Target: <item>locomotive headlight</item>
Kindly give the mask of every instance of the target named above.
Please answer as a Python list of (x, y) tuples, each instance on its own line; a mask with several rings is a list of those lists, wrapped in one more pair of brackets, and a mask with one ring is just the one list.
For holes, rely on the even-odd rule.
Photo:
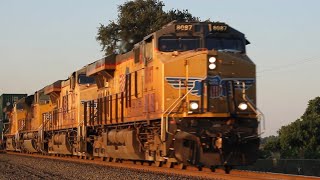
[(199, 108), (199, 104), (196, 102), (191, 102), (190, 105), (190, 109), (193, 110), (197, 110)]
[(209, 64), (209, 69), (213, 70), (214, 69), (216, 68), (216, 64)]
[(217, 65), (216, 64), (217, 58), (213, 56), (211, 57), (209, 57), (208, 62), (208, 68), (209, 70), (213, 70), (216, 69)]
[(216, 62), (216, 57), (210, 57), (209, 60), (210, 63), (212, 63)]
[(248, 107), (249, 106), (245, 103), (243, 102), (239, 104), (238, 107), (240, 110), (246, 110)]

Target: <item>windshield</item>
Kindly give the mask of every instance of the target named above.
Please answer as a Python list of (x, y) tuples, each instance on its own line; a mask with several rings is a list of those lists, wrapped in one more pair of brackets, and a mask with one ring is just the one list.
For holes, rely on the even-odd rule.
[(87, 77), (86, 74), (79, 74), (78, 79), (78, 83), (81, 84), (94, 84), (95, 82), (95, 81), (93, 77)]
[(197, 37), (161, 37), (159, 40), (159, 50), (164, 52), (179, 51), (183, 51), (192, 50), (196, 49), (200, 47), (200, 39)]
[(245, 52), (245, 46), (243, 41), (239, 39), (224, 38), (216, 37), (207, 37), (206, 42), (206, 48), (210, 50), (215, 49), (213, 50), (217, 50), (234, 51)]

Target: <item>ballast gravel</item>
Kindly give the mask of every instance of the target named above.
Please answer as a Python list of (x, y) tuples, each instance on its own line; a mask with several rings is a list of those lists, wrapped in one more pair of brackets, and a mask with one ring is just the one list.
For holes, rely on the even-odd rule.
[(49, 159), (26, 156), (17, 155), (9, 154), (0, 154), (0, 180), (21, 180), (28, 179), (35, 180), (39, 179), (60, 180), (64, 179), (67, 180), (75, 180), (104, 179), (127, 180), (132, 180), (136, 179), (143, 180), (145, 179), (150, 180), (156, 179), (155, 180), (161, 179), (165, 180), (170, 179), (174, 180), (193, 179), (197, 179), (193, 177), (177, 175), (171, 175), (156, 173), (147, 172), (136, 170), (113, 167), (104, 166), (100, 165), (71, 162), (53, 159)]

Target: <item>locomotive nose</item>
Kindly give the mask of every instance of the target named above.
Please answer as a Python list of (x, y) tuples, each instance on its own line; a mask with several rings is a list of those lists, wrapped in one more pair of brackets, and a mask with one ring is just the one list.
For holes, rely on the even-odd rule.
[(181, 132), (176, 133), (174, 142), (175, 156), (179, 161), (184, 163), (185, 164), (189, 164), (201, 167), (204, 166), (208, 167), (212, 166), (221, 165), (224, 163), (221, 161), (220, 150), (222, 147), (222, 138), (218, 137), (216, 138), (212, 138), (208, 141), (201, 141), (198, 135), (193, 134), (186, 132), (181, 131)]
[(177, 160), (185, 164), (189, 164), (201, 167), (204, 166), (208, 167), (230, 165), (244, 165), (253, 163), (257, 157), (257, 152), (255, 151), (259, 145), (259, 138), (255, 137), (239, 137), (234, 134), (226, 135), (219, 134), (221, 136), (211, 137), (206, 136), (207, 140), (202, 140), (199, 138), (205, 138), (186, 132), (181, 131), (175, 134), (174, 144), (175, 156)]

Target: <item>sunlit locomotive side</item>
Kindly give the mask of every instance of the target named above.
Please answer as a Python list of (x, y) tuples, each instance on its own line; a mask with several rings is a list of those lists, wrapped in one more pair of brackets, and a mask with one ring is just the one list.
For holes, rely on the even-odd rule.
[(255, 65), (246, 54), (246, 46), (248, 42), (242, 33), (223, 23), (178, 23), (174, 22), (164, 27), (160, 30), (146, 37), (129, 52), (121, 55), (112, 55), (90, 64), (87, 69), (87, 76), (94, 77), (98, 87), (97, 112), (90, 110), (85, 104), (84, 115), (88, 134), (93, 145), (93, 155), (118, 161), (124, 159), (139, 160), (153, 162), (160, 166), (164, 163), (169, 167), (174, 163), (179, 163), (182, 167), (186, 165), (193, 165), (199, 167), (210, 167), (225, 166), (228, 172), (231, 166), (252, 164), (256, 160), (259, 143), (258, 129), (259, 123), (258, 116), (262, 114), (256, 109), (256, 88)]
[(42, 89), (29, 96), (18, 101), (15, 105), (11, 113), (10, 120), (10, 129), (8, 134), (6, 134), (7, 138), (6, 145), (6, 149), (12, 151), (19, 151), (33, 153), (42, 151), (42, 143), (43, 139), (41, 138), (43, 133), (42, 122), (42, 117), (41, 119), (43, 113), (49, 111), (51, 108), (51, 104), (48, 96), (44, 95), (44, 90)]
[(72, 73), (68, 79), (58, 81), (18, 102), (10, 114), (11, 124), (10, 131), (6, 134), (7, 142), (7, 150), (83, 156), (107, 158), (114, 161), (130, 160), (153, 163), (159, 166), (166, 164), (169, 168), (174, 164), (179, 164), (182, 168), (187, 165), (197, 166), (198, 168), (209, 167), (213, 170), (218, 166), (225, 166), (227, 173), (231, 166), (252, 164), (256, 160), (259, 143), (258, 127), (261, 114), (256, 107), (256, 88), (255, 65), (246, 54), (246, 46), (248, 42), (242, 33), (223, 23), (212, 23), (208, 22), (198, 23), (181, 23), (173, 22), (145, 38), (127, 53), (119, 55), (111, 55), (92, 63), (81, 69)]
[[(87, 151), (91, 150), (85, 147), (87, 139), (83, 120), (84, 119), (83, 114), (83, 102), (97, 98), (97, 88), (94, 79), (86, 76), (86, 67), (72, 73), (68, 79), (64, 80), (59, 80), (52, 84), (45, 87), (44, 89), (45, 94), (49, 96), (52, 103), (52, 110), (43, 113), (41, 118), (43, 122), (43, 143), (44, 151), (50, 154), (80, 155), (86, 155)], [(92, 109), (94, 109), (94, 105), (92, 105)]]
[(16, 143), (16, 138), (18, 141), (19, 136), (18, 133), (19, 129), (22, 129), (23, 127), (19, 126), (18, 122), (22, 123), (23, 122), (24, 122), (27, 116), (27, 113), (31, 110), (29, 110), (31, 107), (31, 102), (27, 103), (26, 101), (27, 101), (31, 98), (29, 97), (25, 97), (16, 102), (16, 103), (13, 107), (13, 109), (7, 112), (7, 114), (9, 118), (9, 127), (7, 132), (5, 132), (6, 142), (6, 150), (13, 151), (20, 150), (20, 146), (19, 145), (17, 141)]

